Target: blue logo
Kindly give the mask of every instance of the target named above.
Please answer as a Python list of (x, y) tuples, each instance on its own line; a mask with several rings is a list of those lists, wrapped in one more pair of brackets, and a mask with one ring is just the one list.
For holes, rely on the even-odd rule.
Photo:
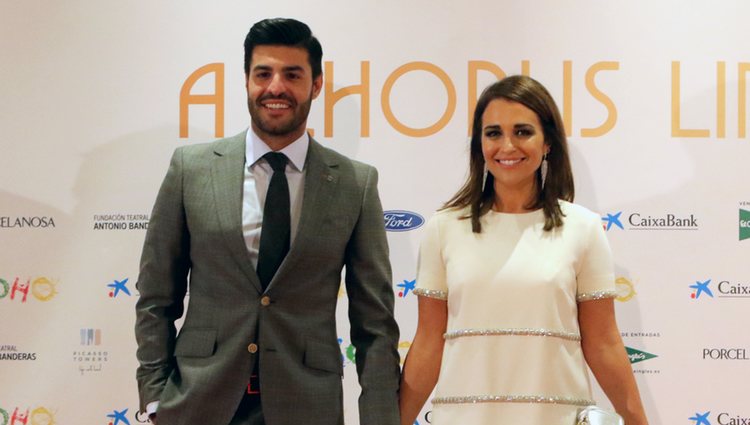
[(420, 215), (413, 212), (401, 210), (390, 210), (388, 211), (384, 211), (384, 217), (385, 227), (387, 231), (400, 232), (413, 230), (422, 226), (426, 220)]
[(416, 279), (413, 280), (405, 280), (404, 279), (402, 283), (395, 285), (398, 287), (403, 289), (398, 292), (398, 296), (402, 298), (406, 297), (407, 295), (415, 289), (416, 283)]
[(694, 416), (687, 419), (694, 421), (694, 425), (711, 425), (711, 424), (708, 419), (708, 415), (710, 414), (710, 411), (701, 414), (696, 412)]
[(708, 280), (702, 282), (697, 280), (694, 285), (688, 286), (696, 291), (690, 294), (692, 299), (697, 299), (704, 293), (709, 297), (713, 298), (713, 294), (711, 290), (708, 286), (711, 282), (711, 279), (706, 279)]
[(131, 296), (130, 292), (126, 285), (129, 279), (130, 278), (126, 278), (122, 280), (114, 279), (113, 283), (107, 284), (107, 288), (108, 287), (113, 289), (108, 293), (111, 298), (116, 298), (119, 294), (121, 292), (125, 293), (126, 295)]
[(604, 224), (606, 224), (605, 230), (609, 231), (613, 224), (614, 225), (619, 228), (625, 230), (621, 222), (620, 221), (620, 217), (623, 211), (620, 211), (614, 214), (606, 213), (606, 217), (602, 217)]
[(130, 423), (126, 416), (128, 409), (126, 409), (119, 411), (115, 410), (111, 413), (106, 415), (113, 420), (109, 422), (109, 425), (117, 425), (121, 423), (126, 425), (130, 425)]

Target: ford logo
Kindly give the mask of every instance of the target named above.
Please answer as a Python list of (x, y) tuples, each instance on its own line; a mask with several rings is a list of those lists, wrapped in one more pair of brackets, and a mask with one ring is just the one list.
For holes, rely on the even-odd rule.
[(421, 215), (413, 212), (400, 210), (391, 210), (387, 211), (384, 211), (384, 215), (385, 229), (388, 231), (400, 232), (413, 230), (423, 225), (425, 221)]

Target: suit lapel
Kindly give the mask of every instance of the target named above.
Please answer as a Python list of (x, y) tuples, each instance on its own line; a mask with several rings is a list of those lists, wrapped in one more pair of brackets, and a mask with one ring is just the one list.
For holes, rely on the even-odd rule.
[(302, 257), (307, 243), (314, 238), (321, 225), (331, 201), (338, 185), (339, 177), (339, 163), (328, 155), (323, 147), (311, 138), (306, 163), (303, 200), (297, 233), (288, 253), (268, 287), (271, 288), (277, 281), (282, 279), (294, 269)]
[(259, 293), (262, 292), (262, 287), (252, 264), (242, 231), (242, 202), (244, 186), (245, 148), (245, 131), (224, 141), (216, 142), (211, 167), (211, 172), (215, 201), (213, 206), (216, 210), (222, 231), (233, 257), (239, 266)]

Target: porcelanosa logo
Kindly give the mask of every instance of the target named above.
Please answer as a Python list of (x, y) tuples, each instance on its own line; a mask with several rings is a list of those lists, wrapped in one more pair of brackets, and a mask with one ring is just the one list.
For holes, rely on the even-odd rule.
[(747, 349), (743, 348), (717, 348), (704, 348), (702, 351), (702, 360), (740, 360), (745, 361), (750, 360), (750, 357), (748, 357)]
[(698, 221), (694, 214), (675, 214), (671, 213), (657, 214), (649, 214), (637, 212), (626, 214), (622, 211), (612, 213), (607, 213), (602, 217), (602, 224), (607, 232), (614, 229), (627, 230), (698, 230)]
[(390, 210), (384, 212), (384, 220), (386, 231), (400, 232), (413, 230), (422, 226), (425, 220), (421, 215), (413, 212), (401, 210)]
[(54, 218), (50, 216), (18, 216), (14, 217), (6, 216), (0, 216), (0, 228), (15, 228), (20, 229), (31, 228), (40, 229), (54, 228), (56, 227)]
[(707, 411), (703, 412), (695, 412), (694, 415), (688, 418), (691, 421), (693, 421), (691, 425), (750, 425), (750, 416), (726, 412), (722, 412), (716, 415), (715, 416), (715, 422), (710, 421), (711, 411)]
[[(712, 279), (707, 279), (703, 280), (697, 280), (688, 287), (693, 290), (690, 295), (693, 300), (715, 298), (750, 298), (750, 283), (745, 283), (727, 280), (721, 280), (715, 286), (712, 286)], [(716, 290), (717, 294), (715, 295), (712, 288)]]

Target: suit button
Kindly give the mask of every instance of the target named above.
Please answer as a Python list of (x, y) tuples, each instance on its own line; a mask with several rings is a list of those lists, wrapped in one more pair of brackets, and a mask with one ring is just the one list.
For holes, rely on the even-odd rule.
[(262, 306), (266, 306), (270, 305), (271, 302), (270, 297), (266, 296), (263, 296), (260, 301), (260, 302)]
[(253, 354), (257, 352), (258, 351), (258, 347), (257, 344), (253, 343), (252, 343), (247, 346), (248, 352), (249, 352)]

